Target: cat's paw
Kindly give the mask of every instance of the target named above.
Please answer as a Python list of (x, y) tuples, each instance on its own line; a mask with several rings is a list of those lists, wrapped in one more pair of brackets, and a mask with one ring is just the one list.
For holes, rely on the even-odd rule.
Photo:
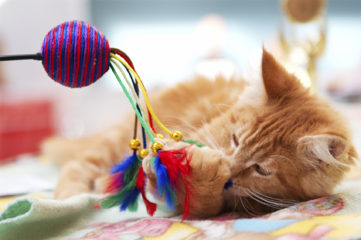
[(104, 193), (105, 188), (107, 185), (109, 179), (109, 175), (102, 175), (94, 180), (93, 187), (92, 189), (90, 184), (86, 181), (78, 180), (79, 181), (65, 180), (59, 182), (54, 192), (54, 198), (57, 199), (61, 200), (66, 199), (70, 197), (84, 193), (88, 193), (90, 192), (99, 194)]
[(231, 175), (230, 166), (230, 162), (224, 154), (220, 151), (212, 149), (208, 147), (204, 147), (200, 148), (194, 145), (189, 149), (189, 153), (191, 156), (190, 167), (191, 165), (192, 171), (193, 181), (197, 183), (204, 183), (209, 187), (213, 187), (219, 189), (219, 190), (223, 189), (224, 184), (228, 181)]
[(190, 165), (192, 169), (193, 180), (196, 182), (207, 182), (207, 185), (211, 185), (223, 189), (224, 184), (228, 181), (231, 175), (230, 166), (230, 162), (226, 156), (220, 151), (212, 149), (208, 147), (202, 147), (200, 148), (194, 145), (189, 149), (189, 154), (191, 157)]
[(207, 217), (217, 215), (222, 210), (223, 204), (223, 192), (225, 183), (230, 179), (231, 175), (230, 162), (223, 152), (206, 147), (200, 148), (196, 146), (192, 146), (189, 151), (191, 158), (190, 164), (192, 171), (192, 177), (191, 182), (194, 189), (194, 198), (191, 210), (192, 214), (203, 217)]
[(62, 200), (73, 196), (78, 195), (82, 193), (86, 193), (90, 192), (89, 188), (86, 184), (80, 183), (76, 183), (71, 182), (67, 183), (64, 183), (60, 185), (57, 186), (54, 192), (54, 199)]
[(76, 161), (71, 161), (66, 164), (62, 169), (59, 177), (57, 185), (54, 191), (54, 199), (65, 199), (69, 197), (83, 193), (87, 193), (92, 191), (93, 180), (92, 177), (92, 172), (96, 171), (95, 167), (91, 168), (91, 164), (86, 162)]
[[(150, 159), (154, 157), (154, 154), (148, 154), (148, 156), (143, 159), (142, 164), (145, 174), (146, 174), (149, 181), (148, 188), (150, 192), (154, 192), (156, 188), (156, 176), (155, 171), (151, 163)], [(156, 138), (155, 140), (162, 143), (164, 147), (163, 146), (163, 150), (176, 150), (181, 149), (186, 147), (190, 147), (190, 144), (181, 141), (177, 142), (172, 140), (160, 139)]]
[[(175, 150), (187, 147), (187, 153), (190, 158), (190, 165), (192, 174), (189, 180), (192, 185), (192, 200), (190, 214), (203, 217), (213, 216), (217, 214), (221, 211), (223, 204), (223, 193), (224, 185), (229, 179), (231, 175), (230, 167), (230, 163), (225, 155), (221, 151), (209, 148), (210, 147), (198, 147), (195, 145), (191, 145), (187, 143), (161, 139), (161, 140), (164, 145), (164, 150)], [(150, 185), (148, 185), (153, 192), (156, 185), (156, 176), (154, 170), (149, 161), (152, 156), (152, 154), (143, 160), (143, 168), (148, 177)], [(184, 192), (176, 192), (179, 199), (184, 199)], [(179, 206), (180, 210), (183, 208), (181, 200)]]

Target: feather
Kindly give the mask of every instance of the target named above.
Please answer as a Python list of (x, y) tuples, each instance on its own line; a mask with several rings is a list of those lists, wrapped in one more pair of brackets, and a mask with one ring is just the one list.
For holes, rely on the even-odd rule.
[(108, 183), (106, 188), (105, 193), (114, 193), (119, 191), (122, 187), (124, 183), (123, 182), (123, 177), (124, 177), (123, 173), (116, 173), (112, 175), (111, 175), (108, 180)]
[(142, 166), (140, 166), (135, 184), (136, 184), (136, 187), (139, 191), (140, 192), (143, 199), (143, 201), (146, 207), (147, 211), (150, 216), (154, 216), (153, 215), (156, 210), (157, 206), (155, 203), (150, 202), (146, 196), (145, 191), (145, 174)]
[(133, 153), (132, 155), (127, 158), (119, 164), (114, 164), (112, 169), (111, 172), (112, 175), (120, 172), (124, 172), (132, 166), (137, 159), (136, 153)]
[(111, 171), (112, 175), (110, 176), (109, 183), (106, 189), (108, 193), (112, 193), (104, 199), (100, 201), (98, 205), (102, 208), (109, 208), (120, 204), (120, 209), (124, 210), (128, 208), (132, 211), (136, 211), (138, 206), (137, 201), (140, 191), (136, 187), (136, 181), (141, 163), (140, 159), (138, 157), (135, 152), (131, 156), (125, 159), (122, 163), (114, 165)]
[(170, 181), (170, 179), (168, 175), (166, 167), (163, 165), (160, 159), (159, 155), (157, 155), (154, 159), (154, 167), (156, 175), (157, 181), (157, 189), (160, 196), (166, 195), (165, 196), (165, 198), (167, 205), (170, 209), (174, 209), (175, 201), (175, 200), (172, 196), (171, 192), (174, 191), (171, 186)]
[(129, 206), (133, 206), (128, 210), (135, 211), (137, 210), (137, 199), (139, 195), (139, 193), (138, 189), (134, 188), (133, 190), (127, 191), (127, 193), (125, 197), (121, 203), (120, 209), (122, 210), (126, 210), (128, 207)]
[(140, 192), (142, 196), (144, 204), (145, 204), (146, 208), (147, 211), (150, 216), (153, 216), (155, 211), (156, 211), (157, 207), (158, 206), (154, 203), (149, 201), (146, 196), (145, 193), (144, 189), (141, 189)]
[[(178, 150), (172, 150), (160, 151), (158, 154), (161, 164), (165, 167), (167, 175), (169, 176), (169, 180), (171, 185), (170, 189), (174, 189), (177, 191), (184, 191), (183, 208), (183, 221), (190, 212), (191, 199), (192, 193), (193, 188), (189, 180), (191, 176), (190, 159), (188, 155), (187, 148), (183, 148)], [(165, 201), (172, 201), (172, 197), (173, 199), (175, 195), (168, 191), (165, 194)]]

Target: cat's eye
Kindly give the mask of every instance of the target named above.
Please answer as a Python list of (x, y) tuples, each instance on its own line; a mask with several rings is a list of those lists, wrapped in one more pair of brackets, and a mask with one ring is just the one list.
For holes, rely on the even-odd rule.
[(266, 169), (262, 167), (258, 164), (255, 164), (252, 166), (255, 171), (260, 175), (263, 176), (267, 176), (271, 175), (271, 172), (270, 172)]

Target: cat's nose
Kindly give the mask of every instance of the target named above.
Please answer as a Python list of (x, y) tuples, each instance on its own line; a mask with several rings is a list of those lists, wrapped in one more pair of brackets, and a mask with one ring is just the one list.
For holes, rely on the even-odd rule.
[(232, 179), (230, 179), (225, 183), (224, 188), (225, 189), (230, 189), (228, 188), (232, 187), (233, 183)]

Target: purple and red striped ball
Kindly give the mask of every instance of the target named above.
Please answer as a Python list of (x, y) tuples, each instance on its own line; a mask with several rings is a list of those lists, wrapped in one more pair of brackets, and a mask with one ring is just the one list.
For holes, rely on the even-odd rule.
[(83, 87), (91, 84), (97, 80), (108, 70), (109, 66), (110, 52), (109, 43), (105, 36), (94, 27), (82, 21), (70, 21), (58, 25), (48, 32), (44, 39), (41, 52), (42, 52), (42, 63), (46, 71), (51, 78), (62, 85), (75, 88)]

